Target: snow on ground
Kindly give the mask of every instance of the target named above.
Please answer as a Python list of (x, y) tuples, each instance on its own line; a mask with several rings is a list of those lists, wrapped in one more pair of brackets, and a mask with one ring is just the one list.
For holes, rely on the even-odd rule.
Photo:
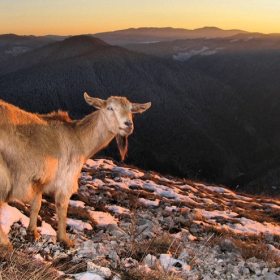
[(80, 201), (78, 201), (70, 200), (69, 203), (70, 206), (76, 207), (85, 208), (85, 203)]
[[(124, 193), (134, 192), (138, 202), (146, 207), (151, 209), (161, 207), (162, 211), (172, 214), (187, 215), (192, 218), (194, 223), (199, 225), (203, 224), (207, 224), (234, 234), (251, 235), (275, 235), (280, 236), (280, 225), (276, 222), (267, 222), (255, 219), (251, 219), (242, 208), (242, 205), (247, 205), (246, 209), (252, 209), (254, 205), (254, 211), (261, 214), (270, 211), (280, 211), (280, 201), (276, 199), (267, 199), (262, 202), (261, 200), (248, 195), (238, 194), (222, 186), (216, 186), (199, 183), (192, 183), (186, 184), (183, 180), (172, 179), (150, 172), (146, 173), (134, 168), (116, 166), (111, 160), (99, 159), (95, 160), (88, 160), (85, 165), (80, 177), (80, 186), (93, 192), (97, 192), (96, 198), (100, 190), (106, 191), (112, 188)], [(69, 205), (88, 213), (97, 228), (102, 228), (110, 226), (120, 236), (124, 234), (123, 230), (119, 228), (119, 217), (123, 215), (131, 215), (131, 210), (115, 203), (110, 205), (104, 205), (104, 209), (109, 212), (94, 211), (93, 207), (88, 208), (83, 201), (70, 200)], [(7, 234), (14, 223), (20, 221), (22, 225), (26, 228), (29, 222), (29, 218), (27, 217), (16, 208), (5, 204), (2, 209), (1, 224), (4, 231)], [(86, 221), (67, 217), (67, 225), (71, 228), (80, 231), (86, 230), (91, 231), (93, 228), (91, 224)], [(178, 263), (178, 259), (174, 259), (168, 254), (162, 254), (160, 257), (161, 266), (165, 268), (170, 265), (174, 263)], [(44, 235), (56, 236), (56, 233), (49, 223), (43, 221), (39, 231)], [(84, 280), (91, 279), (103, 279), (101, 276), (88, 272), (75, 275), (76, 279)], [(190, 236), (189, 240), (197, 239), (190, 234), (189, 229), (182, 228), (180, 233), (175, 236), (185, 234)], [(106, 174), (103, 178), (91, 175), (91, 171), (97, 171)], [(272, 245), (268, 248), (277, 255), (280, 255), (280, 251)], [(191, 268), (185, 263), (180, 261), (180, 266), (187, 270)], [(114, 177), (106, 176), (113, 173), (118, 175)], [(234, 208), (230, 209), (236, 203)]]
[(129, 210), (123, 207), (115, 205), (111, 205), (106, 207), (110, 213), (111, 212), (112, 212), (116, 214), (129, 214), (130, 212)]
[(66, 220), (67, 225), (73, 228), (75, 228), (80, 231), (83, 231), (84, 229), (91, 230), (93, 229), (92, 226), (88, 223), (78, 220), (74, 220), (74, 219), (67, 218), (67, 222)]
[(111, 214), (103, 212), (97, 211), (90, 211), (89, 209), (89, 213), (91, 217), (92, 217), (95, 222), (97, 226), (102, 227), (106, 226), (110, 224), (112, 224), (117, 225), (117, 221)]
[[(20, 222), (24, 225), (23, 226), (27, 228), (30, 219), (23, 214), (16, 208), (8, 205), (9, 204), (4, 204), (2, 208), (1, 217), (1, 225), (3, 230), (5, 234), (8, 234), (12, 225), (16, 222)], [(43, 235), (47, 235), (56, 236), (56, 233), (54, 229), (47, 223), (43, 221), (41, 227), (38, 227), (38, 231)]]
[(10, 227), (16, 222), (20, 221), (25, 227), (27, 227), (29, 222), (29, 218), (22, 214), (17, 208), (9, 206), (10, 205), (5, 204), (2, 206), (1, 219), (1, 225), (4, 232), (6, 234), (10, 231)]

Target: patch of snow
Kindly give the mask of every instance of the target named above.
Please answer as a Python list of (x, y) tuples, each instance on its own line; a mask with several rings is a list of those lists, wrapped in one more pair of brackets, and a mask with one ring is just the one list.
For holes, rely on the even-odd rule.
[(235, 193), (225, 188), (220, 187), (216, 186), (209, 186), (200, 184), (199, 186), (200, 186), (206, 189), (216, 192), (224, 194), (225, 193), (235, 195)]
[(202, 209), (200, 209), (201, 214), (207, 219), (215, 219), (217, 217), (223, 217), (225, 219), (234, 218), (239, 216), (239, 214), (235, 213), (236, 212), (224, 211), (219, 211), (217, 210), (213, 211), (209, 211)]
[[(127, 185), (132, 181), (129, 179), (124, 179), (123, 182), (117, 182), (109, 178), (106, 178), (106, 182), (110, 185), (112, 185), (116, 186), (121, 189), (128, 190), (129, 190), (129, 186)], [(125, 183), (128, 182), (128, 184)], [(104, 186), (104, 183), (103, 184)]]
[(131, 176), (137, 178), (144, 176), (144, 173), (140, 171), (135, 170), (130, 168), (118, 167), (114, 167), (113, 166), (112, 171), (119, 172), (125, 175), (126, 176)]
[(249, 197), (241, 196), (243, 195), (237, 195), (238, 194), (234, 195), (237, 197), (236, 198), (246, 201), (252, 201), (253, 199)]
[(101, 180), (96, 178), (91, 181), (91, 185), (96, 186), (94, 187), (99, 187), (104, 185), (105, 183)]
[(37, 228), (39, 229), (38, 230), (41, 234), (42, 235), (46, 235), (55, 236), (57, 235), (55, 230), (53, 229), (51, 225), (43, 221), (42, 224), (42, 226)]
[[(0, 222), (3, 230), (5, 234), (8, 234), (12, 225), (16, 222), (20, 221), (25, 228), (27, 228), (29, 223), (29, 218), (20, 212), (18, 209), (7, 204), (2, 205), (1, 220)], [(43, 221), (41, 227), (38, 227), (38, 231), (43, 235), (47, 235), (56, 236), (56, 232), (55, 231), (51, 226), (51, 225)]]
[(259, 222), (248, 219), (244, 217), (243, 216), (240, 220), (241, 224), (234, 224), (235, 226), (234, 228), (235, 232), (251, 234), (258, 234), (262, 233), (269, 234), (273, 234), (280, 235), (280, 227), (275, 225), (271, 223), (265, 223), (263, 224)]
[(194, 193), (197, 192), (197, 189), (187, 184), (185, 185), (181, 185), (177, 186), (179, 189), (184, 190), (188, 190)]
[(175, 180), (171, 180), (167, 178), (160, 176), (156, 174), (155, 176), (154, 174), (154, 178), (159, 180), (163, 182), (172, 183), (176, 184), (180, 182), (176, 182)]
[(93, 229), (91, 225), (88, 223), (84, 222), (80, 220), (76, 220), (69, 218), (67, 218), (66, 222), (68, 226), (72, 227), (80, 231), (83, 231), (84, 229), (91, 230)]
[(88, 272), (84, 272), (86, 273), (81, 273), (73, 275), (74, 276), (76, 280), (105, 280), (105, 279), (97, 274)]
[(159, 206), (160, 200), (158, 199), (153, 200), (155, 201), (145, 199), (143, 198), (139, 198), (139, 202), (145, 205), (150, 206)]
[(280, 210), (280, 206), (279, 206), (275, 204), (269, 203), (265, 203), (262, 205), (266, 206), (276, 209)]
[(74, 207), (81, 208), (85, 208), (85, 203), (81, 201), (70, 200), (69, 203), (69, 205)]
[(88, 211), (91, 217), (99, 227), (104, 227), (110, 225), (108, 224), (112, 224), (117, 225), (117, 219), (114, 218), (111, 214), (103, 212), (96, 211), (92, 211), (90, 210)]
[(278, 249), (274, 246), (270, 244), (267, 244), (267, 248), (270, 249), (268, 250), (274, 253), (274, 255), (278, 256), (276, 257), (280, 259), (280, 250)]
[(165, 211), (172, 212), (178, 212), (179, 210), (177, 206), (166, 206), (165, 209)]
[(130, 210), (126, 208), (119, 206), (115, 205), (111, 205), (106, 207), (110, 212), (114, 212), (116, 214), (123, 214), (127, 213), (126, 214), (130, 213)]
[(7, 204), (4, 204), (2, 207), (1, 218), (1, 225), (3, 230), (5, 234), (8, 234), (10, 230), (10, 228), (13, 224), (14, 223), (20, 221), (26, 229), (29, 223), (29, 218), (27, 217), (18, 210), (18, 209)]

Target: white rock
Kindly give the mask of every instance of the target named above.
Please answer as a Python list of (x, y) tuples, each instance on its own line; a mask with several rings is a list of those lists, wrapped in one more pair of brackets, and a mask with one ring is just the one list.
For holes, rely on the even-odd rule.
[(191, 267), (185, 263), (177, 259), (172, 258), (171, 255), (172, 254), (161, 254), (160, 257), (160, 263), (162, 267), (166, 270), (169, 270), (175, 272), (183, 272), (190, 271), (191, 269)]
[(155, 256), (148, 254), (144, 259), (143, 261), (145, 264), (146, 265), (149, 267), (153, 267), (154, 266), (157, 259)]
[(104, 280), (104, 278), (98, 275), (98, 274), (86, 272), (87, 273), (83, 273), (75, 274), (74, 276), (76, 280)]
[(105, 278), (107, 278), (111, 277), (111, 273), (112, 274), (110, 269), (108, 268), (99, 266), (91, 262), (88, 262), (87, 265), (87, 271), (93, 273), (95, 273)]

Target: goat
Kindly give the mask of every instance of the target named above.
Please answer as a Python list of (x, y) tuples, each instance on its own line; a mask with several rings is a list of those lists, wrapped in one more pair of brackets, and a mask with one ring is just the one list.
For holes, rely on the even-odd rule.
[[(37, 217), (41, 206), (42, 194), (50, 194), (54, 196), (58, 221), (57, 239), (63, 246), (70, 247), (74, 245), (66, 233), (66, 223), (67, 211), (70, 197), (78, 188), (78, 177), (85, 161), (107, 145), (115, 136), (123, 160), (127, 151), (127, 138), (133, 131), (132, 114), (145, 112), (151, 106), (151, 102), (142, 104), (129, 102), (126, 98), (113, 96), (105, 100), (91, 97), (85, 92), (84, 97), (87, 103), (98, 110), (79, 120), (71, 120), (66, 112), (60, 112), (44, 115), (29, 113), (15, 106), (0, 100), (0, 222), (1, 220), (1, 206), (6, 202), (15, 199), (30, 203), (30, 220), (27, 229), (28, 236), (36, 240), (40, 239), (37, 227)], [(11, 247), (9, 242), (4, 233), (0, 223), (0, 245)]]

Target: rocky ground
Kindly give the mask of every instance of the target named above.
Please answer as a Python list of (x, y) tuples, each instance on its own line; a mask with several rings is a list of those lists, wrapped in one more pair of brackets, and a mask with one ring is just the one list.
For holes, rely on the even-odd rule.
[(280, 200), (276, 198), (238, 194), (224, 187), (189, 181), (140, 170), (103, 159), (88, 160), (82, 171), (79, 181), (79, 192), (72, 196), (69, 207), (67, 224), (70, 237), (75, 243), (75, 248), (67, 249), (60, 246), (55, 237), (56, 219), (54, 203), (52, 197), (44, 197), (39, 222), (43, 241), (34, 243), (26, 240), (26, 225), (28, 221), (28, 206), (17, 202), (5, 207), (7, 215), (11, 212), (15, 220), (9, 226), (9, 237), (15, 249), (12, 254), (0, 251), (0, 279), (63, 279), (96, 280), (100, 279), (145, 280), (165, 279), (169, 280), (188, 279), (244, 279), (273, 280), (280, 279)]

